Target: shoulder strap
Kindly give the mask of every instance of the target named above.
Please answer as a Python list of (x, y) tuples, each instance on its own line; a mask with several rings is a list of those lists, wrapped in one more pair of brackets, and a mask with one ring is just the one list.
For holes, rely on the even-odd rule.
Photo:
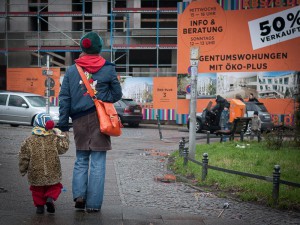
[(86, 87), (88, 92), (92, 99), (96, 99), (96, 97), (93, 90), (92, 90), (91, 86), (88, 81), (86, 77), (82, 68), (83, 67), (78, 66), (80, 65), (75, 64), (78, 71)]

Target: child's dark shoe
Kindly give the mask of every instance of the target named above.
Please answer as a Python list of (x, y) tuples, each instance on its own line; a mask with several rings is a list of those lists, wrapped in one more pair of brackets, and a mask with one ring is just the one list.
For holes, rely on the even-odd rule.
[(42, 205), (38, 205), (36, 208), (36, 213), (39, 214), (43, 214), (44, 212), (44, 206)]
[(53, 201), (53, 199), (51, 198), (47, 198), (46, 204), (47, 210), (47, 212), (51, 213), (55, 213), (55, 207)]
[(79, 197), (75, 199), (75, 208), (80, 209), (85, 209), (85, 205), (86, 203), (85, 199), (81, 198), (83, 197)]

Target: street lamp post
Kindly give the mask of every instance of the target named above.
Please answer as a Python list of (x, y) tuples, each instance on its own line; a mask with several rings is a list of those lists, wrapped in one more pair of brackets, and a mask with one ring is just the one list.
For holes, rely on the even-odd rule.
[(198, 64), (199, 48), (197, 47), (191, 47), (190, 52), (191, 75), (191, 91), (190, 106), (190, 110), (189, 131), (189, 149), (190, 157), (194, 159), (195, 157), (195, 150), (196, 146), (195, 142), (196, 136), (196, 118), (197, 88), (197, 84)]
[(48, 55), (46, 55), (46, 69), (43, 69), (42, 72), (43, 75), (46, 75), (46, 113), (49, 114), (50, 108), (50, 100), (49, 102), (50, 94), (50, 76), (53, 75), (53, 71), (51, 70), (50, 69), (50, 56)]

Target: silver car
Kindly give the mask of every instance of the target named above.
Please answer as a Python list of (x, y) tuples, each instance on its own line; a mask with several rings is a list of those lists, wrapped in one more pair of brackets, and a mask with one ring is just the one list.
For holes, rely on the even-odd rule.
[[(37, 114), (42, 112), (46, 112), (46, 98), (40, 95), (31, 93), (22, 92), (4, 91), (0, 91), (0, 123), (5, 123), (10, 125), (16, 127), (20, 125), (33, 125), (34, 118)], [(59, 107), (55, 106), (49, 106), (49, 112), (56, 125), (59, 119)], [(71, 123), (71, 119), (68, 121)]]

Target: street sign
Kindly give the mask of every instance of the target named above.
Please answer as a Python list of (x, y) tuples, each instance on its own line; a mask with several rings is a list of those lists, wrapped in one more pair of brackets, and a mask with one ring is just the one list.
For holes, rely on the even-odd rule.
[(46, 70), (42, 70), (42, 75), (47, 75), (52, 76), (53, 75), (53, 71), (51, 70), (44, 69)]
[(190, 84), (186, 86), (186, 92), (190, 94), (191, 92), (191, 85)]
[(189, 66), (188, 69), (188, 74), (191, 75), (191, 66)]

